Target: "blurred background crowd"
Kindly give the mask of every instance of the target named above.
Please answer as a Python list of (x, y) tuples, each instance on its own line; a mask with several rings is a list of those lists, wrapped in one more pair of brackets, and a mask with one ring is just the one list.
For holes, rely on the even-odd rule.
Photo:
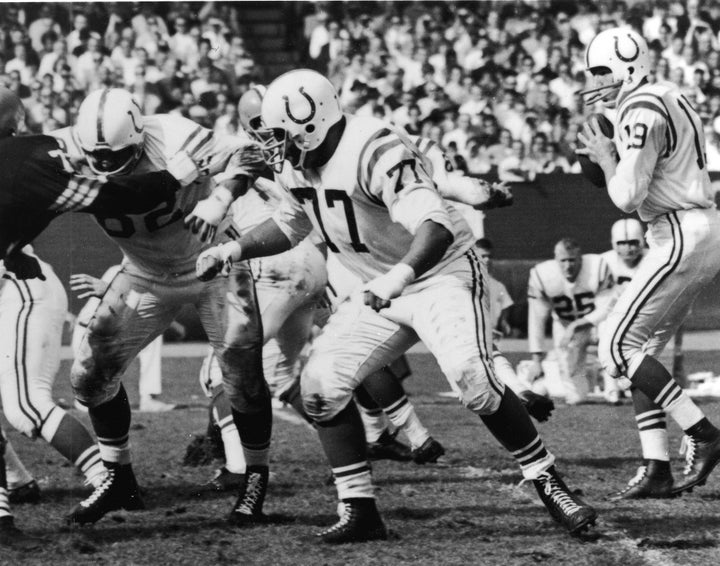
[[(578, 128), (596, 108), (583, 106), (578, 91), (585, 87), (584, 54), (586, 43), (600, 30), (626, 25), (642, 33), (650, 43), (653, 68), (651, 80), (677, 83), (705, 120), (709, 170), (720, 171), (720, 0), (654, 1), (578, 1), (430, 2), (341, 2), (283, 3), (287, 21), (286, 43), (297, 51), (297, 63), (324, 72), (339, 89), (343, 106), (350, 112), (389, 120), (411, 133), (425, 135), (441, 145), (456, 168), (475, 174), (497, 174), (506, 181), (530, 181), (539, 173), (580, 171), (574, 153)], [(144, 113), (176, 112), (223, 133), (238, 131), (236, 100), (252, 82), (273, 79), (254, 61), (253, 47), (242, 38), (242, 4), (225, 2), (166, 3), (0, 4), (0, 81), (20, 95), (26, 105), (29, 129), (42, 133), (70, 124), (85, 93), (104, 85), (130, 88)]]

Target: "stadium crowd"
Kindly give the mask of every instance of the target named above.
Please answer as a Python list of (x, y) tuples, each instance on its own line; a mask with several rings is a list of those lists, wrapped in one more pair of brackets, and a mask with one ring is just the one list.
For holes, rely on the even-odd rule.
[(720, 2), (712, 0), (622, 2), (582, 2), (539, 2), (437, 3), (430, 9), (417, 3), (397, 3), (378, 12), (357, 12), (368, 7), (344, 3), (321, 4), (306, 25), (309, 60), (341, 90), (343, 104), (356, 112), (390, 119), (413, 133), (420, 133), (440, 143), (458, 167), (480, 175), (497, 168), (501, 178), (510, 181), (530, 180), (538, 173), (580, 171), (574, 153), (578, 128), (596, 108), (583, 106), (578, 91), (585, 87), (584, 54), (588, 42), (598, 32), (618, 25), (631, 27), (648, 38), (654, 70), (650, 80), (676, 82), (704, 119), (708, 144), (708, 161), (711, 170), (720, 170), (720, 42)]
[[(632, 27), (648, 38), (655, 71), (651, 79), (677, 82), (705, 120), (710, 170), (720, 170), (720, 0), (582, 2), (391, 3), (355, 2), (316, 2), (291, 46), (300, 44), (306, 64), (326, 74), (341, 93), (341, 102), (349, 111), (381, 117), (440, 143), (456, 167), (473, 174), (497, 173), (506, 181), (526, 181), (539, 173), (580, 171), (574, 152), (578, 128), (596, 108), (583, 106), (578, 93), (585, 85), (583, 53), (594, 33), (620, 24)], [(197, 10), (189, 3), (174, 3), (10, 4), (0, 5), (0, 64), (4, 67), (0, 82), (23, 98), (31, 131), (45, 133), (72, 123), (85, 94), (103, 85), (129, 88), (145, 115), (173, 111), (222, 132), (235, 133), (239, 125), (235, 102), (251, 82), (262, 77), (242, 37), (238, 9), (231, 3), (206, 2)]]

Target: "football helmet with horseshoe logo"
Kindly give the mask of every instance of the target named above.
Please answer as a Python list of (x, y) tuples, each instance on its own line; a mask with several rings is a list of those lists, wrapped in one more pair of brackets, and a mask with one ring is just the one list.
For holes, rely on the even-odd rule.
[(585, 104), (593, 104), (601, 100), (606, 106), (614, 107), (626, 93), (633, 90), (647, 78), (650, 72), (649, 50), (646, 42), (642, 36), (628, 28), (612, 28), (599, 33), (589, 44), (586, 53), (586, 69), (592, 76), (595, 84), (590, 88), (581, 92), (585, 99)]
[(326, 138), (329, 129), (343, 117), (336, 91), (328, 79), (313, 70), (301, 69), (285, 73), (272, 82), (268, 87), (262, 102), (262, 121), (264, 126), (272, 130), (274, 136), (263, 148), (267, 163), (276, 171), (280, 171), (287, 152), (295, 154), (291, 160), (295, 168), (303, 168), (307, 153), (318, 148)]

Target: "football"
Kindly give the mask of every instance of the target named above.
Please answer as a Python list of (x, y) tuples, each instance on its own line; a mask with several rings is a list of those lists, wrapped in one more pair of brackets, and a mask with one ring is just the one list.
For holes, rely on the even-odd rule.
[[(592, 161), (586, 155), (578, 155), (578, 159), (584, 176), (596, 186), (602, 188), (606, 186), (604, 174), (601, 167)], [(593, 118), (597, 119), (601, 132), (607, 137), (612, 138), (614, 134), (614, 129), (613, 125), (609, 119), (600, 113), (595, 113), (588, 117), (588, 122), (592, 122)], [(578, 140), (578, 148), (584, 147), (582, 143)]]

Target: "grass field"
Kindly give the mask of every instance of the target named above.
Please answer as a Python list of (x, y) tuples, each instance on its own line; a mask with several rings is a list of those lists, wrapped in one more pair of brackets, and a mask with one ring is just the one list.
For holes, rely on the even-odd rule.
[[(210, 477), (213, 467), (188, 468), (180, 465), (189, 438), (205, 429), (207, 410), (196, 379), (201, 359), (165, 359), (165, 399), (189, 403), (187, 408), (163, 414), (133, 414), (132, 434), (135, 470), (145, 493), (147, 512), (112, 513), (94, 526), (70, 531), (63, 526), (63, 516), (87, 491), (71, 467), (43, 442), (30, 442), (14, 432), (8, 432), (20, 455), (44, 488), (41, 504), (14, 507), (18, 526), (48, 540), (43, 551), (22, 555), (2, 550), (0, 564), (74, 565), (89, 564), (187, 565), (236, 564), (431, 564), (529, 565), (534, 563), (585, 565), (717, 565), (720, 551), (720, 471), (702, 488), (679, 500), (611, 503), (603, 498), (624, 485), (637, 469), (639, 450), (630, 404), (618, 408), (599, 404), (558, 408), (550, 421), (539, 427), (571, 487), (578, 489), (600, 510), (598, 525), (583, 539), (572, 539), (549, 518), (530, 484), (519, 486), (521, 477), (515, 465), (475, 417), (453, 400), (436, 395), (448, 388), (430, 356), (417, 353), (409, 358), (416, 374), (405, 383), (422, 419), (448, 451), (440, 464), (422, 467), (385, 461), (374, 464), (379, 504), (391, 533), (390, 541), (339, 547), (319, 546), (312, 534), (320, 527), (335, 522), (335, 489), (324, 485), (328, 470), (317, 439), (310, 429), (277, 419), (274, 431), (273, 480), (265, 507), (273, 517), (273, 524), (241, 530), (226, 526), (224, 518), (235, 498), (230, 495), (199, 499), (190, 495), (194, 486)], [(687, 371), (720, 367), (720, 356), (707, 352), (686, 353)], [(56, 386), (56, 397), (70, 400), (65, 361)], [(716, 401), (701, 404), (713, 420), (720, 421), (720, 406)], [(137, 398), (134, 367), (126, 382), (132, 400)], [(681, 439), (677, 427), (670, 427), (674, 453)], [(679, 475), (682, 463), (677, 455), (674, 468)]]

